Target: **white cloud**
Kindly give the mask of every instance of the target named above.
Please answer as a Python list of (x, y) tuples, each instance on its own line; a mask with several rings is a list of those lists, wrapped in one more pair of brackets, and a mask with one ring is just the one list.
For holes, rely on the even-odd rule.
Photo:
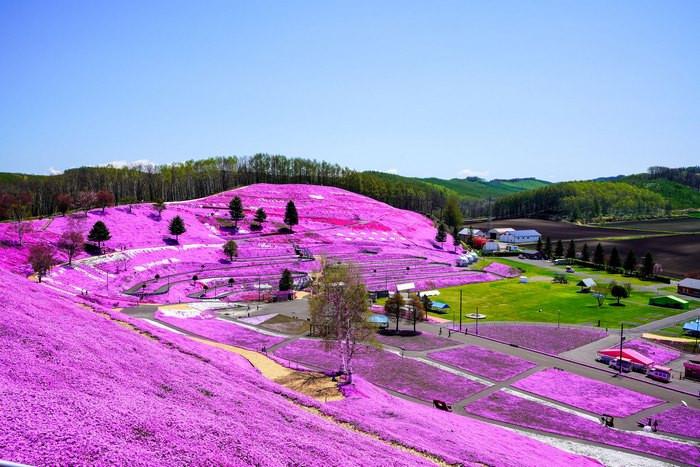
[(458, 176), (462, 178), (471, 177), (478, 177), (483, 178), (487, 177), (489, 172), (487, 171), (481, 171), (469, 169), (463, 169), (458, 172)]
[(155, 166), (156, 164), (155, 162), (145, 159), (131, 161), (121, 160), (117, 160), (106, 163), (99, 165), (105, 167), (109, 166), (117, 168), (124, 168), (126, 167), (131, 168), (140, 166), (145, 167), (151, 166)]
[(55, 167), (51, 167), (48, 169), (48, 173), (51, 175), (59, 175), (63, 173), (63, 170), (57, 169), (53, 168)]
[(398, 169), (396, 168), (390, 168), (385, 170), (385, 173), (392, 174), (398, 174)]

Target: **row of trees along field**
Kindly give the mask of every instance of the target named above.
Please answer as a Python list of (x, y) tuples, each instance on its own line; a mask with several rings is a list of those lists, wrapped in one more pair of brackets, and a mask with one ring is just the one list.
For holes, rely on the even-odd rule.
[(566, 182), (554, 184), (534, 190), (514, 194), (496, 200), (493, 214), (497, 217), (529, 217), (562, 218), (573, 220), (589, 221), (603, 217), (622, 218), (640, 216), (654, 216), (663, 214), (667, 204), (662, 196), (646, 189), (619, 182)]
[[(239, 186), (257, 183), (298, 183), (334, 186), (365, 195), (399, 208), (408, 209), (429, 214), (439, 213), (445, 207), (449, 192), (438, 187), (404, 181), (400, 177), (388, 178), (373, 172), (359, 172), (334, 164), (312, 160), (264, 154), (259, 154), (249, 157), (221, 157), (157, 166), (152, 165), (131, 167), (85, 167), (67, 170), (63, 174), (48, 176), (0, 176), (0, 192), (29, 198), (26, 215), (45, 216), (59, 211), (60, 196), (68, 195), (76, 205), (81, 193), (109, 192), (113, 194), (115, 204), (125, 204), (138, 202), (173, 201), (204, 197)], [(11, 208), (0, 206), (0, 218), (12, 217)]]

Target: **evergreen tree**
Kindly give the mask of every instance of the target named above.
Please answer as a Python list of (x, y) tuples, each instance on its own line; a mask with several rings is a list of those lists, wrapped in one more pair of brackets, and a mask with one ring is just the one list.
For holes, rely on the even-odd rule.
[(608, 265), (610, 269), (614, 272), (618, 270), (621, 266), (621, 259), (619, 255), (618, 251), (616, 247), (613, 247), (608, 261)]
[(588, 245), (585, 242), (584, 244), (581, 251), (581, 260), (585, 262), (589, 262), (590, 260), (590, 254)]
[(401, 309), (404, 305), (404, 300), (401, 294), (397, 291), (391, 296), (386, 300), (385, 304), (384, 309), (387, 315), (395, 317), (396, 323), (396, 331), (398, 334), (399, 328), (399, 322), (401, 313)]
[(233, 240), (229, 240), (224, 244), (223, 249), (224, 253), (229, 257), (229, 261), (233, 261), (233, 258), (238, 256), (238, 250), (237, 243)]
[(551, 238), (548, 236), (545, 241), (544, 254), (547, 259), (551, 258), (552, 256), (552, 245)]
[(560, 258), (564, 256), (564, 250), (563, 243), (561, 239), (560, 239), (558, 240), (557, 240), (554, 253), (555, 257)]
[(294, 226), (298, 224), (298, 215), (296, 207), (293, 201), (291, 199), (287, 204), (285, 209), (284, 222), (288, 227), (291, 231)]
[(543, 253), (543, 244), (541, 238), (542, 237), (538, 238), (536, 249), (538, 252)]
[(636, 270), (637, 264), (637, 260), (633, 250), (629, 250), (625, 259), (623, 267), (626, 274), (632, 274)]
[(471, 248), (474, 248), (474, 238), (473, 229), (470, 225), (468, 232), (468, 235), (466, 241), (467, 245)]
[(593, 259), (593, 263), (600, 267), (604, 266), (605, 262), (605, 254), (602, 245), (598, 243), (594, 251)]
[(176, 242), (179, 242), (179, 236), (186, 232), (186, 228), (183, 219), (178, 215), (171, 220), (169, 226), (169, 230), (170, 234), (176, 236)]
[(279, 291), (288, 291), (293, 289), (293, 278), (291, 273), (288, 269), (284, 269), (281, 277), (279, 283)]
[(245, 218), (242, 202), (240, 197), (236, 196), (230, 201), (229, 206), (229, 212), (232, 219), (234, 223), (234, 229), (238, 230), (238, 222)]
[(650, 252), (648, 252), (643, 259), (641, 270), (640, 272), (643, 277), (651, 277), (654, 273), (654, 261), (652, 256)]
[(457, 247), (461, 245), (461, 242), (459, 236), (459, 231), (458, 227), (454, 227), (453, 230), (453, 243), (455, 248), (455, 252), (457, 251)]
[(264, 223), (266, 221), (267, 217), (265, 210), (262, 207), (257, 209), (254, 217), (254, 221), (260, 224)]
[(440, 223), (438, 226), (437, 232), (436, 234), (435, 241), (439, 243), (444, 243), (446, 240), (446, 233), (444, 224)]
[(101, 221), (97, 221), (93, 226), (90, 231), (88, 235), (88, 240), (96, 243), (99, 250), (101, 251), (102, 243), (112, 238), (108, 229), (105, 224)]
[(576, 251), (575, 244), (573, 240), (571, 240), (568, 245), (566, 254), (566, 258), (569, 259), (575, 259), (576, 257)]

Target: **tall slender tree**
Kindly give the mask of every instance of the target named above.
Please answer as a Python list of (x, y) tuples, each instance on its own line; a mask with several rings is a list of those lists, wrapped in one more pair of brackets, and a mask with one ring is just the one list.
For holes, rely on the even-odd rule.
[(626, 274), (630, 275), (633, 274), (636, 269), (637, 265), (637, 260), (634, 251), (630, 249), (627, 254), (623, 266), (623, 268)]
[(399, 331), (399, 325), (401, 314), (402, 309), (405, 304), (404, 300), (400, 292), (397, 291), (391, 296), (386, 300), (385, 304), (384, 309), (387, 315), (393, 316), (396, 322), (396, 333), (400, 332)]
[(291, 199), (287, 204), (285, 209), (284, 222), (288, 227), (291, 231), (293, 228), (293, 226), (297, 225), (299, 221), (298, 219), (298, 215), (296, 207), (293, 201)]
[(603, 247), (602, 247), (601, 243), (598, 243), (594, 251), (593, 258), (593, 263), (597, 266), (602, 268), (605, 264), (605, 255)]
[(436, 231), (435, 241), (439, 243), (444, 243), (446, 240), (447, 236), (445, 228), (445, 226), (442, 222), (438, 226), (437, 233)]
[(576, 257), (576, 251), (575, 244), (573, 240), (570, 240), (570, 241), (567, 248), (566, 257), (568, 259), (575, 259)]
[(186, 229), (184, 221), (178, 214), (170, 222), (169, 227), (169, 231), (171, 235), (175, 236), (177, 242), (179, 242), (179, 236), (185, 233)]
[(552, 244), (551, 239), (548, 235), (545, 240), (544, 253), (545, 257), (548, 259), (552, 257)]
[(581, 260), (585, 262), (589, 262), (591, 258), (590, 257), (589, 247), (588, 247), (587, 243), (584, 243), (582, 247), (581, 254)]
[(279, 284), (279, 291), (289, 291), (293, 289), (293, 278), (290, 270), (285, 268), (280, 279)]
[(650, 252), (647, 252), (643, 259), (640, 273), (644, 277), (651, 277), (654, 273), (654, 262), (653, 257)]
[(555, 257), (560, 258), (564, 256), (564, 250), (563, 243), (561, 239), (558, 239), (556, 243), (554, 254)]
[(539, 237), (537, 242), (536, 251), (543, 253), (543, 245), (541, 237)]
[(614, 272), (618, 270), (619, 270), (622, 265), (620, 256), (616, 247), (613, 247), (608, 261), (608, 267)]

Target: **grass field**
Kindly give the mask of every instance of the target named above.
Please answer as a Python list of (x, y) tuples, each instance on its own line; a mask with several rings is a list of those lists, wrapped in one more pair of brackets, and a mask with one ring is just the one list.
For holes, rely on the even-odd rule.
[[(463, 289), (463, 315), (475, 312), (478, 306), (479, 313), (487, 315), (487, 319), (481, 322), (501, 321), (557, 322), (559, 313), (561, 323), (582, 324), (596, 324), (600, 319), (602, 327), (617, 327), (622, 322), (629, 326), (635, 326), (676, 314), (679, 310), (648, 306), (648, 299), (655, 294), (633, 291), (630, 298), (621, 300), (624, 306), (614, 306), (615, 300), (611, 298), (600, 308), (591, 294), (578, 293), (578, 288), (571, 282), (565, 285), (552, 283), (545, 278), (525, 284), (519, 283), (518, 279), (512, 279), (441, 289), (441, 295), (436, 300), (449, 304), (451, 310), (446, 314), (434, 314), (443, 318), (459, 320), (459, 290)], [(466, 323), (470, 320), (463, 318)]]

